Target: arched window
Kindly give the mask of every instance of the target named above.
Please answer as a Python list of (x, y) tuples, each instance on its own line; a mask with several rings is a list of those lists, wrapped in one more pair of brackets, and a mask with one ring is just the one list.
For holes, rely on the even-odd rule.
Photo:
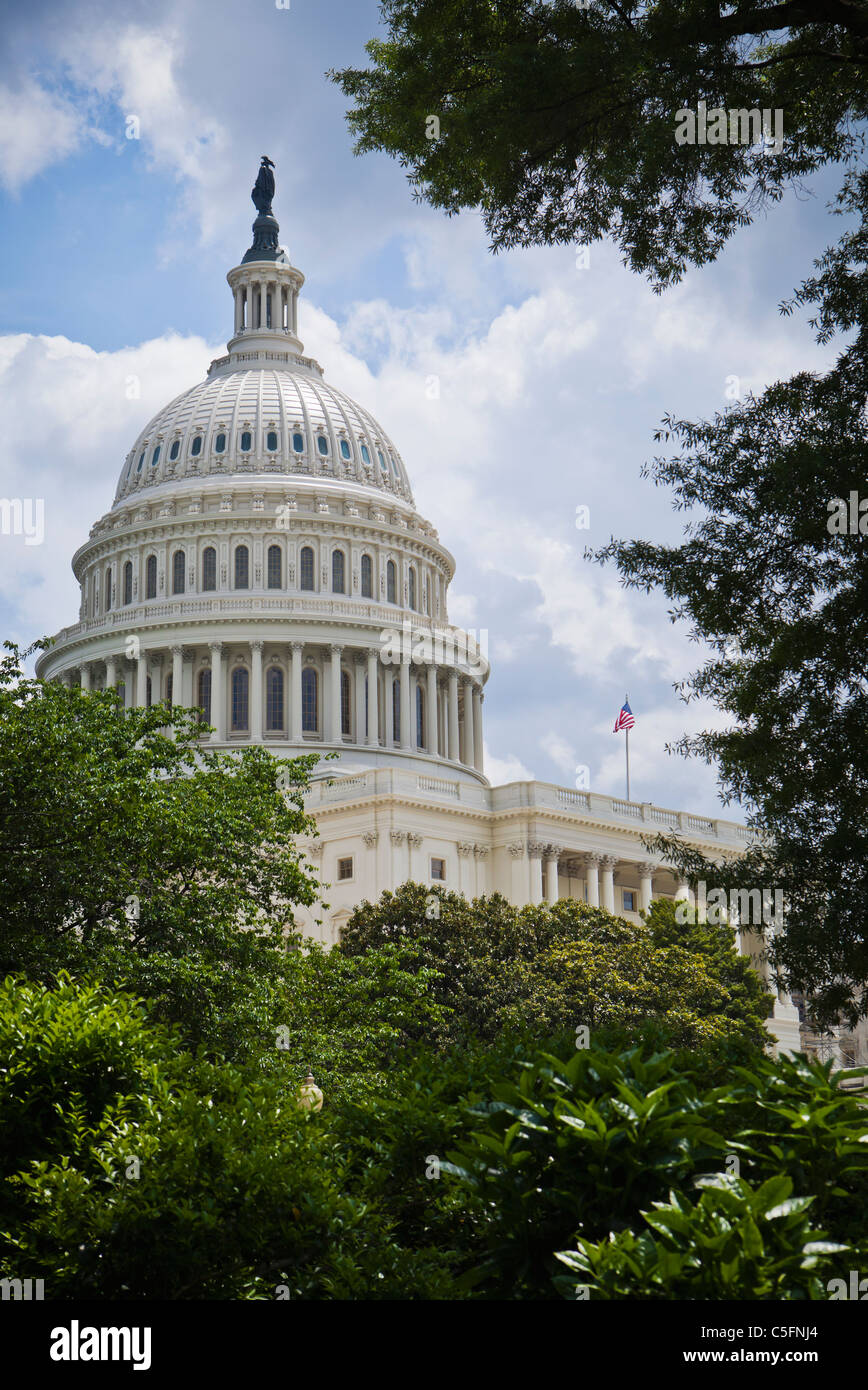
[(304, 450), (304, 438), (302, 434), (296, 431), (293, 435), (293, 450), (297, 453), (301, 454)]
[(422, 687), (417, 684), (416, 689), (416, 746), (421, 749), (425, 746), (424, 731), (424, 693)]
[(314, 553), (312, 547), (304, 546), (300, 554), (300, 588), (304, 591), (313, 591), (315, 587), (314, 580)]
[(247, 731), (249, 727), (249, 672), (244, 668), (238, 668), (233, 671), (231, 681), (231, 727), (233, 731)]
[(387, 601), (391, 603), (397, 603), (397, 573), (394, 561), (389, 560), (387, 564), (386, 578), (387, 580)]
[(409, 605), (411, 609), (415, 611), (417, 607), (417, 585), (415, 568), (411, 566), (408, 573)]
[(363, 554), (361, 558), (361, 593), (363, 597), (373, 598), (373, 573), (372, 560), (370, 554)]
[(276, 453), (278, 449), (278, 436), (277, 432), (272, 430), (267, 433), (266, 440), (266, 444), (267, 452), (272, 453)]
[(306, 666), (302, 673), (302, 732), (316, 733), (319, 727), (318, 718), (318, 675), (315, 669)]
[(157, 592), (157, 560), (155, 555), (151, 555), (147, 557), (146, 566), (146, 599), (152, 599), (156, 598)]
[(268, 548), (267, 559), (267, 588), (272, 589), (282, 589), (282, 553), (280, 545), (272, 545)]
[(273, 731), (282, 731), (284, 727), (284, 672), (279, 668), (272, 667), (268, 670), (266, 676), (266, 729)]
[(173, 594), (184, 594), (185, 590), (185, 552), (182, 550), (177, 550), (173, 557)]
[(252, 447), (252, 435), (250, 431), (242, 431), (240, 439), (240, 445), (242, 452), (249, 452)]
[(133, 578), (133, 567), (131, 561), (127, 561), (124, 565), (123, 574), (123, 603), (125, 606), (131, 604), (132, 600)]
[(249, 589), (249, 552), (247, 546), (240, 545), (236, 547), (234, 559), (234, 589)]
[(175, 439), (171, 445), (169, 457), (171, 462), (177, 460), (180, 450), (180, 439)]
[(317, 444), (320, 455), (327, 455), (329, 451), (328, 439), (323, 435), (317, 435)]
[(202, 446), (202, 435), (198, 435), (193, 438), (191, 449), (191, 455), (194, 457), (198, 456), (201, 452)]
[(351, 679), (348, 671), (341, 671), (341, 729), (342, 735), (349, 736), (351, 732)]
[(111, 568), (105, 570), (104, 584), (105, 606), (105, 612), (110, 611), (112, 602), (112, 577)]
[(351, 448), (349, 442), (343, 438), (340, 443), (341, 456), (346, 460), (351, 460), (352, 456)]
[(343, 551), (339, 550), (334, 550), (332, 557), (332, 591), (336, 593), (345, 593), (345, 559)]
[(215, 442), (215, 453), (224, 453), (226, 446), (226, 436), (224, 432), (221, 432), (216, 435)]
[(363, 462), (370, 467), (371, 462), (370, 453), (368, 448), (365, 444), (361, 444), (360, 449)]
[(203, 722), (207, 724), (211, 723), (211, 694), (212, 674), (210, 668), (199, 671), (198, 680), (198, 696), (197, 701), (198, 705), (204, 712)]
[(381, 450), (377, 450), (377, 455), (381, 470), (384, 472), (388, 472), (388, 466), (386, 462), (383, 454)]
[(160, 447), (159, 445), (154, 448), (152, 455), (151, 462), (151, 467), (155, 467), (159, 461), (160, 453)]
[(202, 557), (202, 591), (216, 591), (216, 549), (210, 546), (205, 548)]
[(401, 714), (400, 691), (400, 680), (396, 677), (392, 683), (393, 740), (395, 744), (400, 744), (401, 736)]
[(136, 471), (139, 473), (141, 472), (145, 457), (145, 453), (143, 450), (139, 458)]

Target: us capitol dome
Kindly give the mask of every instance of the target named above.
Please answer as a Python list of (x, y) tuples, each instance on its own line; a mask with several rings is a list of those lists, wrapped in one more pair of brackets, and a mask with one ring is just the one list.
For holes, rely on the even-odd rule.
[[(491, 787), (483, 767), (483, 697), (490, 670), (484, 644), (448, 622), (447, 596), (455, 564), (432, 524), (418, 513), (402, 455), (382, 425), (361, 405), (328, 382), (298, 337), (298, 300), (305, 279), (279, 244), (271, 160), (263, 159), (252, 196), (257, 209), (251, 248), (228, 274), (235, 319), (226, 354), (211, 363), (205, 381), (182, 391), (143, 428), (121, 465), (114, 501), (71, 560), (81, 596), (78, 622), (62, 630), (36, 663), (38, 676), (90, 688), (117, 687), (127, 708), (165, 701), (205, 711), (207, 744), (224, 750), (257, 743), (284, 757), (312, 751), (336, 755), (318, 766), (308, 800), (320, 836), (304, 846), (328, 886), (329, 909), (298, 909), (299, 926), (329, 944), (356, 904), (411, 879), (475, 896), (497, 890), (518, 906), (573, 896), (636, 921), (654, 897), (689, 897), (689, 887), (666, 865), (652, 862), (642, 838), (672, 828), (710, 855), (741, 854), (749, 835), (739, 824), (532, 780)], [(798, 1014), (782, 997), (774, 1023), (782, 1042), (798, 1038)]]

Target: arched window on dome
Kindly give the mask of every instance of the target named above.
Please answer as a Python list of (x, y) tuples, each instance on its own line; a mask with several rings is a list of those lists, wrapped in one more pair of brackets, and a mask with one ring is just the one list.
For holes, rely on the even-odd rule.
[(340, 550), (335, 550), (332, 555), (332, 592), (343, 594), (345, 591), (345, 559), (344, 552)]
[(142, 451), (139, 458), (136, 471), (140, 474), (144, 463), (145, 455), (145, 451)]
[(245, 590), (249, 588), (249, 551), (247, 545), (240, 545), (235, 548), (234, 563), (234, 589), (239, 590)]
[(300, 553), (300, 587), (302, 591), (314, 591), (315, 586), (314, 553), (312, 547), (304, 546)]
[(198, 679), (197, 702), (199, 707), (203, 712), (202, 723), (211, 724), (211, 692), (212, 674), (210, 668), (199, 671)]
[(157, 557), (153, 554), (147, 557), (146, 566), (146, 591), (145, 595), (146, 599), (154, 599), (157, 595)]
[(416, 685), (416, 746), (420, 749), (424, 748), (425, 743), (424, 734), (424, 704), (425, 696), (421, 685)]
[(169, 456), (170, 461), (176, 461), (179, 455), (180, 449), (180, 439), (175, 439), (171, 446)]
[(317, 445), (320, 455), (327, 455), (329, 451), (328, 439), (323, 435), (321, 434), (317, 436)]
[(191, 456), (196, 457), (201, 453), (202, 447), (202, 435), (198, 435), (193, 438), (191, 449)]
[(104, 577), (104, 587), (105, 611), (109, 613), (112, 603), (112, 573), (111, 568), (107, 568)]
[(266, 448), (268, 453), (276, 453), (278, 449), (278, 435), (276, 431), (272, 430), (267, 433), (266, 440)]
[(267, 588), (272, 589), (282, 589), (282, 551), (279, 545), (274, 544), (268, 547), (267, 558)]
[(154, 448), (151, 459), (151, 466), (152, 468), (156, 466), (159, 460), (161, 450), (159, 445)]
[(372, 559), (369, 554), (363, 554), (361, 558), (361, 591), (362, 597), (373, 598), (373, 570)]
[(351, 679), (348, 671), (342, 670), (341, 675), (341, 731), (343, 736), (351, 736)]
[(409, 607), (415, 611), (417, 607), (417, 580), (415, 567), (410, 565), (408, 575)]
[(132, 603), (133, 585), (133, 566), (130, 560), (125, 562), (123, 569), (123, 605), (126, 606)]
[(240, 441), (240, 447), (242, 452), (250, 452), (252, 448), (252, 436), (251, 432), (246, 430), (241, 432)]
[(231, 681), (231, 729), (236, 732), (246, 732), (249, 728), (249, 673), (244, 667), (233, 670)]
[(298, 432), (295, 432), (292, 437), (293, 445), (293, 449), (296, 453), (300, 454), (304, 452), (304, 438), (302, 434)]
[(341, 454), (344, 460), (350, 461), (352, 457), (352, 453), (350, 443), (345, 439), (340, 440), (340, 448)]
[(318, 691), (318, 674), (316, 670), (307, 666), (302, 673), (302, 729), (304, 733), (317, 733), (319, 728)]
[(216, 435), (214, 449), (215, 447), (215, 452), (219, 454), (225, 452), (226, 446), (226, 435), (223, 431)]
[(361, 456), (364, 464), (370, 466), (371, 460), (369, 449), (364, 443), (360, 447)]
[(284, 731), (284, 671), (278, 667), (271, 667), (266, 674), (266, 731)]
[(393, 741), (396, 745), (400, 745), (401, 735), (401, 710), (400, 687), (400, 679), (394, 678), (392, 684), (392, 727)]
[(216, 591), (216, 576), (217, 572), (216, 561), (216, 551), (215, 547), (207, 546), (203, 552), (202, 559), (202, 591), (207, 592)]
[(385, 473), (388, 471), (388, 467), (384, 458), (384, 456), (381, 450), (377, 450), (377, 455), (381, 470)]
[(397, 603), (397, 573), (395, 563), (391, 558), (387, 563), (386, 574), (387, 601), (394, 604)]
[(173, 560), (173, 571), (172, 590), (174, 595), (180, 595), (185, 593), (185, 569), (186, 559), (184, 550), (179, 550), (174, 553)]

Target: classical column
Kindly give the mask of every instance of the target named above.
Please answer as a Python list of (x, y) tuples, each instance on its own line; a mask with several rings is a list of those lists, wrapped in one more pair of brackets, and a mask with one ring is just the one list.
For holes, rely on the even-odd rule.
[(545, 847), (545, 899), (549, 904), (558, 901), (558, 848), (550, 844)]
[(184, 701), (183, 679), (184, 669), (183, 659), (184, 655), (182, 646), (178, 645), (172, 647), (172, 702), (174, 707), (183, 707)]
[(542, 860), (546, 847), (542, 842), (532, 842), (527, 846), (530, 858), (530, 904), (540, 904), (543, 899), (543, 883)]
[(151, 705), (159, 704), (162, 697), (162, 664), (163, 660), (162, 653), (152, 653), (148, 665), (148, 671), (151, 681)]
[(291, 739), (293, 743), (301, 743), (303, 739), (302, 724), (302, 660), (303, 644), (299, 642), (292, 642), (291, 647), (291, 675), (290, 680), (291, 690), (290, 711)]
[(430, 756), (436, 756), (438, 752), (437, 729), (437, 669), (433, 662), (428, 665), (426, 678), (425, 727), (426, 751)]
[(458, 857), (458, 868), (459, 874), (458, 891), (466, 897), (471, 896), (468, 890), (468, 885), (463, 881), (469, 876), (462, 870), (462, 861), (471, 857), (473, 853), (473, 842), (460, 842), (456, 845)]
[(484, 697), (480, 686), (473, 686), (473, 716), (475, 760), (474, 765), (477, 771), (484, 773), (483, 734), (482, 707)]
[(194, 651), (187, 649), (182, 649), (182, 672), (181, 703), (186, 710), (194, 707), (193, 690), (193, 677)]
[(147, 701), (147, 655), (140, 647), (136, 665), (136, 707), (145, 708)]
[(511, 861), (511, 901), (514, 906), (519, 907), (526, 905), (528, 898), (528, 870), (526, 856), (526, 846), (522, 841), (508, 844), (507, 848)]
[(476, 861), (476, 873), (475, 896), (481, 896), (485, 891), (485, 875), (484, 871), (485, 861), (489, 852), (489, 847), (475, 843), (474, 848), (474, 857)]
[(589, 906), (600, 907), (599, 879), (599, 869), (601, 861), (601, 856), (595, 853), (588, 853), (585, 857), (588, 898)]
[(394, 721), (395, 699), (394, 685), (395, 681), (394, 666), (387, 662), (384, 666), (384, 683), (385, 697), (384, 720), (384, 743), (387, 748), (392, 748), (394, 744)]
[(464, 684), (463, 725), (464, 745), (464, 753), (463, 762), (470, 767), (475, 767), (474, 728), (473, 711), (472, 707), (473, 701), (473, 682), (468, 680)]
[(679, 879), (675, 894), (675, 901), (684, 901), (692, 905), (692, 895), (689, 884), (685, 879)]
[(367, 655), (368, 716), (367, 734), (366, 741), (368, 745), (378, 746), (379, 740), (378, 668), (379, 656), (377, 648), (368, 648)]
[[(408, 854), (408, 869), (410, 881), (414, 881), (414, 858), (413, 851), (420, 848), (423, 842), (423, 838), (420, 834), (412, 832), (407, 832)], [(423, 874), (422, 878), (423, 882), (428, 875)]]
[(341, 700), (341, 661), (342, 649), (340, 645), (332, 644), (330, 648), (330, 660), (329, 731), (330, 742), (340, 743), (342, 739)]
[(250, 644), (251, 652), (251, 697), (250, 720), (250, 741), (261, 742), (263, 737), (264, 712), (263, 707), (263, 641), (254, 639)]
[(448, 759), (455, 762), (459, 762), (459, 723), (458, 700), (458, 673), (452, 669), (449, 674), (448, 689)]
[(90, 665), (84, 663), (81, 667), (81, 689), (88, 691), (92, 688), (91, 677), (91, 670)]
[(391, 888), (395, 889), (404, 881), (401, 877), (399, 855), (400, 847), (404, 842), (406, 836), (404, 831), (392, 829), (389, 833), (392, 847), (390, 868)]
[(262, 330), (267, 327), (267, 283), (262, 279), (259, 286), (259, 298), (260, 302), (259, 313), (259, 326)]
[(241, 320), (239, 316), (241, 301), (241, 285), (235, 285), (235, 332), (237, 333), (241, 325)]
[(106, 690), (115, 690), (117, 681), (116, 668), (116, 658), (112, 657), (108, 657), (105, 662), (106, 670)]
[(124, 696), (124, 706), (125, 710), (129, 710), (134, 707), (135, 699), (134, 682), (135, 676), (135, 665), (127, 659), (123, 664)]
[(614, 887), (614, 870), (618, 862), (617, 857), (607, 855), (602, 857), (601, 863), (602, 867), (602, 883), (601, 887), (602, 907), (613, 914), (615, 910)]
[(218, 642), (210, 644), (211, 664), (211, 723), (214, 728), (211, 738), (212, 742), (226, 741), (226, 705), (224, 683), (223, 644)]
[(355, 709), (355, 732), (354, 743), (363, 744), (366, 739), (365, 681), (366, 675), (365, 655), (357, 651), (354, 655)]
[(658, 865), (645, 863), (639, 866), (640, 889), (640, 904), (643, 911), (649, 911), (653, 896), (653, 878), (658, 869)]
[(400, 668), (400, 701), (401, 705), (400, 724), (400, 744), (403, 749), (409, 749), (414, 746), (415, 740), (414, 733), (415, 709), (411, 709), (411, 697), (410, 662), (402, 660)]

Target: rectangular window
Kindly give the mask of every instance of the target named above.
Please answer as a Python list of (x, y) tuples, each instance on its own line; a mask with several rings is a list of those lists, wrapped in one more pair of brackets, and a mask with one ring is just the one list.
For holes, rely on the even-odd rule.
[(635, 893), (630, 890), (623, 890), (623, 910), (632, 912), (636, 911), (635, 900)]
[(444, 859), (431, 857), (431, 871), (430, 875), (432, 880), (441, 881), (445, 881), (446, 875), (446, 863)]
[(354, 862), (352, 855), (347, 857), (339, 858), (337, 862), (337, 875), (338, 881), (343, 881), (352, 880), (353, 876)]

